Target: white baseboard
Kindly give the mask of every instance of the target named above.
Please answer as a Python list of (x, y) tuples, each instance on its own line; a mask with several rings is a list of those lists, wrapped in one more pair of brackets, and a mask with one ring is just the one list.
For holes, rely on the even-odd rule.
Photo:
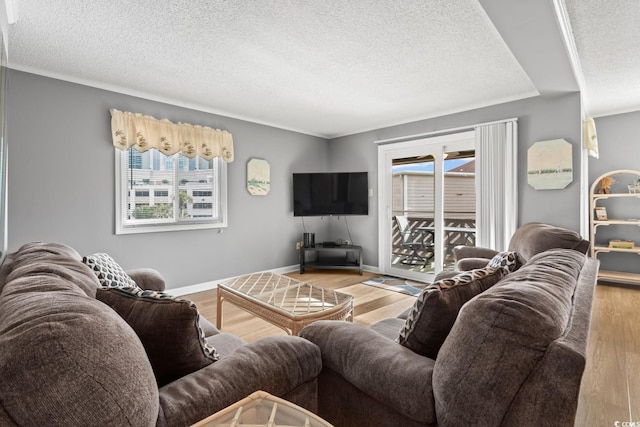
[[(252, 273), (247, 273), (237, 276), (219, 279), (211, 281), (182, 287), (167, 289), (167, 293), (177, 297), (200, 292), (216, 289), (219, 283), (225, 282), (246, 274), (254, 274)], [(257, 272), (253, 273), (258, 273), (269, 272), (277, 274), (285, 274), (297, 271), (299, 271), (299, 265), (295, 265)], [(378, 267), (363, 265), (363, 270), (374, 273), (378, 273), (379, 271)]]
[[(225, 282), (246, 274), (254, 274), (252, 273), (247, 273), (236, 276), (227, 278), (223, 278), (212, 281), (186, 286), (164, 290), (169, 294), (176, 296), (180, 296), (216, 289), (218, 284)], [(283, 267), (275, 269), (261, 271), (256, 273), (269, 272), (277, 274), (284, 274), (296, 271), (299, 269), (299, 265), (293, 265), (291, 266)]]

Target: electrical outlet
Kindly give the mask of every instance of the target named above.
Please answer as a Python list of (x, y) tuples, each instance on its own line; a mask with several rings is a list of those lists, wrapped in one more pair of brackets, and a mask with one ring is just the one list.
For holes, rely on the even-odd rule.
[(302, 246), (302, 242), (296, 242), (296, 250), (300, 250), (301, 246)]

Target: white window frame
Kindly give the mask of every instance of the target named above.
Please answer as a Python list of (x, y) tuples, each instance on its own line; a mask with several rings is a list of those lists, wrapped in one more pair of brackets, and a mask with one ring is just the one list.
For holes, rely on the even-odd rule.
[[(191, 230), (224, 228), (228, 227), (227, 202), (227, 163), (220, 158), (214, 158), (213, 161), (217, 163), (218, 177), (213, 181), (218, 183), (219, 187), (218, 191), (219, 197), (217, 201), (219, 208), (219, 217), (215, 218), (196, 221), (192, 220), (181, 222), (177, 219), (155, 219), (147, 221), (137, 221), (137, 224), (127, 224), (125, 219), (127, 203), (127, 177), (129, 172), (126, 152), (115, 148), (115, 234), (129, 234)], [(172, 169), (177, 173), (179, 168), (177, 166)], [(216, 192), (214, 189), (211, 197), (215, 197)], [(176, 177), (174, 183), (178, 182)]]

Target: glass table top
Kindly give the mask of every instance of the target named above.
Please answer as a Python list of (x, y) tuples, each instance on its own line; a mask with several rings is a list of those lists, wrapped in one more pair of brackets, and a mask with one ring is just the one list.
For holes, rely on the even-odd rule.
[(353, 299), (351, 295), (345, 294), (297, 280), (287, 276), (266, 272), (268, 273), (257, 273), (238, 277), (223, 283), (225, 287), (295, 315), (318, 313), (340, 305)]

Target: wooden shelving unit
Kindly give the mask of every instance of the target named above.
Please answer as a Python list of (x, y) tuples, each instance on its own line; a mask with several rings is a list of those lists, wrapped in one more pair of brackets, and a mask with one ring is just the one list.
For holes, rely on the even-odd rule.
[[(590, 189), (590, 232), (591, 256), (596, 259), (599, 253), (632, 253), (640, 255), (640, 246), (635, 246), (629, 249), (625, 248), (613, 248), (606, 244), (596, 241), (596, 235), (599, 227), (617, 226), (621, 227), (632, 226), (640, 226), (640, 219), (634, 218), (611, 218), (604, 220), (599, 220), (595, 218), (595, 210), (599, 202), (607, 200), (613, 200), (617, 202), (623, 200), (640, 200), (640, 193), (622, 193), (600, 194), (596, 193), (600, 180), (606, 177), (612, 177), (616, 175), (633, 175), (640, 179), (640, 171), (624, 169), (611, 171), (602, 175), (595, 180)], [(640, 285), (640, 274), (634, 273), (605, 270), (600, 270), (598, 276), (601, 280)], [(624, 236), (624, 230), (620, 229), (621, 236)], [(640, 204), (638, 207), (640, 217)]]

